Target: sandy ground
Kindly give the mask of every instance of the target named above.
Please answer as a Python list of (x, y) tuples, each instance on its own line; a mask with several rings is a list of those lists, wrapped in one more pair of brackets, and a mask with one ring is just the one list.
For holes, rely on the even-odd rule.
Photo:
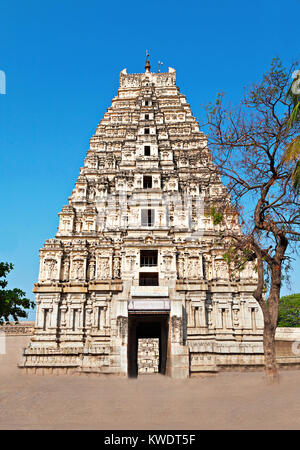
[(9, 337), (7, 341), (7, 355), (0, 355), (0, 429), (87, 429), (126, 430), (138, 429), (161, 430), (192, 429), (196, 430), (215, 429), (300, 429), (300, 371), (295, 370), (281, 371), (279, 384), (273, 385), (266, 384), (262, 372), (230, 373), (222, 373), (212, 377), (175, 380), (159, 375), (146, 375), (137, 379), (112, 378), (108, 379), (75, 375), (47, 376), (25, 374), (15, 366), (28, 337)]

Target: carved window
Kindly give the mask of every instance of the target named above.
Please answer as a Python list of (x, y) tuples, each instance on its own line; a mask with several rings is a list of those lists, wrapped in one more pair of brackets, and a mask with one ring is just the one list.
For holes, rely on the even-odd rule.
[(256, 310), (255, 308), (251, 308), (251, 316), (252, 328), (255, 332), (257, 328), (256, 325)]
[(72, 331), (76, 331), (78, 329), (79, 325), (79, 309), (75, 308), (71, 311), (73, 312), (72, 323)]
[(50, 310), (45, 308), (44, 311), (44, 316), (43, 327), (43, 331), (46, 331), (48, 329), (49, 325), (50, 314)]
[(143, 188), (146, 189), (151, 189), (152, 187), (152, 176), (143, 176)]
[(150, 134), (150, 130), (148, 127), (144, 129), (144, 133), (145, 135), (149, 135)]
[(194, 321), (195, 327), (199, 327), (200, 326), (199, 321), (199, 308), (200, 307), (196, 306), (194, 308)]
[(141, 210), (141, 218), (142, 226), (154, 226), (155, 216), (155, 210), (153, 209), (143, 209), (145, 210)]
[(149, 120), (149, 114), (145, 114), (145, 120)]
[(103, 309), (102, 307), (98, 307), (97, 310), (98, 310), (97, 313), (98, 313), (97, 316), (97, 329), (100, 330), (102, 329), (103, 315)]
[(151, 147), (147, 145), (148, 146), (144, 146), (144, 155), (146, 156), (150, 156), (151, 154)]
[(221, 327), (224, 328), (222, 329), (227, 328), (226, 317), (226, 310), (227, 309), (223, 308), (221, 310)]
[(140, 266), (143, 267), (150, 267), (157, 266), (158, 256), (158, 251), (156, 250), (142, 250), (140, 253)]
[(139, 285), (142, 286), (157, 286), (159, 285), (158, 280), (159, 282), (158, 273), (140, 273), (139, 276)]

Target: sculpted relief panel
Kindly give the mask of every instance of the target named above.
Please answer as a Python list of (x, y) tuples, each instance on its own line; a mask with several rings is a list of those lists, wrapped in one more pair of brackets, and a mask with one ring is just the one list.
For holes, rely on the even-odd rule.
[(82, 281), (85, 280), (85, 260), (80, 257), (76, 257), (72, 260), (71, 273), (71, 279), (74, 280), (78, 280)]
[(111, 276), (110, 258), (108, 257), (98, 257), (97, 262), (97, 279), (102, 280), (106, 280), (112, 277)]

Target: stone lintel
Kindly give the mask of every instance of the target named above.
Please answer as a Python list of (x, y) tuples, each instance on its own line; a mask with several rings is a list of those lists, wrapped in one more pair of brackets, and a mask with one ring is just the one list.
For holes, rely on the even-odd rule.
[(169, 287), (167, 286), (132, 286), (131, 289), (131, 296), (134, 297), (169, 297)]
[(88, 292), (88, 288), (85, 286), (66, 286), (63, 288), (63, 292), (66, 293), (86, 293)]
[(176, 281), (176, 290), (179, 291), (206, 291), (207, 289), (207, 281), (194, 282)]
[(121, 281), (114, 282), (106, 281), (100, 282), (102, 281), (98, 281), (94, 282), (90, 282), (89, 285), (88, 290), (91, 291), (116, 291), (121, 292), (123, 288), (122, 283)]
[(148, 299), (144, 298), (146, 299), (141, 299), (137, 300), (132, 299), (128, 301), (128, 311), (170, 311), (170, 301), (167, 297), (167, 299), (154, 299), (152, 298)]
[(59, 293), (63, 292), (63, 288), (62, 286), (40, 285), (35, 284), (33, 290), (34, 293)]

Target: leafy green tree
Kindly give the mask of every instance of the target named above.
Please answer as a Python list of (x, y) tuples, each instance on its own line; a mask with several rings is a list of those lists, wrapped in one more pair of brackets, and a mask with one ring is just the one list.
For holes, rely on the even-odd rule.
[(6, 279), (7, 275), (13, 268), (13, 264), (5, 262), (0, 262), (0, 324), (2, 324), (9, 321), (11, 317), (16, 321), (20, 318), (26, 318), (28, 315), (26, 309), (34, 308), (34, 302), (25, 297), (25, 292), (17, 288), (11, 289), (5, 289), (8, 283)]
[(279, 301), (278, 318), (278, 327), (300, 327), (300, 293), (282, 297), (281, 297)]

